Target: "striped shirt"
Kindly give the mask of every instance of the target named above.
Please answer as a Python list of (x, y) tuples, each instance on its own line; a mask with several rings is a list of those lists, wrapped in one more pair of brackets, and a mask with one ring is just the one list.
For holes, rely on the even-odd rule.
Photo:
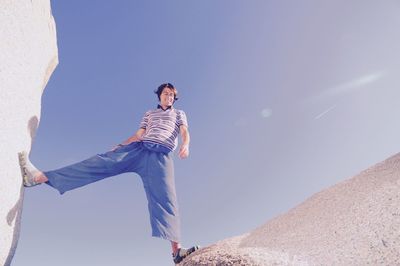
[(172, 151), (176, 149), (178, 142), (177, 137), (180, 131), (179, 128), (182, 125), (188, 126), (186, 115), (184, 111), (173, 108), (172, 106), (164, 110), (159, 105), (157, 109), (147, 111), (144, 115), (140, 124), (140, 128), (146, 129), (141, 139), (146, 142), (151, 142), (163, 145)]

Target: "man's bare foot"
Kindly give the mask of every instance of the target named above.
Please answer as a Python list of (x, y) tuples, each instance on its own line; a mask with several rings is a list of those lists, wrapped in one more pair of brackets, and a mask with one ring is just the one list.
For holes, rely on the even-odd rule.
[(39, 183), (43, 183), (48, 181), (47, 177), (45, 176), (43, 172), (39, 171), (35, 173), (34, 172), (34, 177), (33, 177), (35, 181), (35, 182)]

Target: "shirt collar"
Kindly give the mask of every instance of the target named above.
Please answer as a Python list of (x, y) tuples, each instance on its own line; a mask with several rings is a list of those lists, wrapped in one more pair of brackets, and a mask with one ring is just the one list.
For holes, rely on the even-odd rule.
[(157, 109), (162, 109), (160, 110), (167, 111), (169, 109), (171, 109), (172, 111), (173, 107), (174, 106), (169, 106), (164, 110), (161, 105), (158, 104), (157, 107)]

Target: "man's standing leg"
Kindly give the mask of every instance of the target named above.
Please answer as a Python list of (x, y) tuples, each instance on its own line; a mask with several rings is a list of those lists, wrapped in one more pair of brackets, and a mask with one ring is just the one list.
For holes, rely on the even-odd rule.
[(152, 236), (166, 239), (171, 241), (178, 242), (180, 241), (180, 219), (175, 188), (174, 171), (174, 167), (172, 158), (172, 154), (166, 154), (159, 152), (146, 150), (145, 154), (147, 158), (145, 167), (138, 173), (142, 179), (148, 202), (148, 208), (150, 216), (150, 221), (152, 229)]

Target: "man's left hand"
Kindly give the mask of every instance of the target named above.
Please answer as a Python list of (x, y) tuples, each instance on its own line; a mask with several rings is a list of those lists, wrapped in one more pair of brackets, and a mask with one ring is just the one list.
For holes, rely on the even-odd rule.
[(181, 145), (179, 152), (179, 157), (182, 159), (184, 159), (188, 157), (189, 155), (189, 146), (184, 144), (185, 145)]

